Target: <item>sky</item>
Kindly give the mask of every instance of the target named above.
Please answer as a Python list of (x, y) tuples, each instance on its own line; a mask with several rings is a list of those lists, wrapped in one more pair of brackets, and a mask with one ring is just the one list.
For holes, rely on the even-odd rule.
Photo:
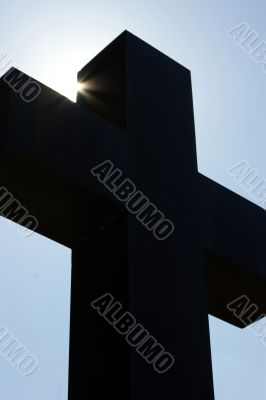
[[(265, 126), (266, 75), (261, 66), (228, 35), (228, 31), (245, 22), (258, 36), (258, 40), (266, 41), (265, 2), (258, 0), (252, 2), (204, 0), (198, 1), (182, 0), (132, 1), (48, 0), (44, 2), (14, 0), (2, 3), (0, 17), (0, 45), (13, 60), (16, 67), (63, 94), (73, 99), (76, 93), (76, 72), (125, 29), (130, 31), (191, 70), (192, 77), (197, 145), (198, 166), (200, 172), (251, 201), (256, 202), (251, 193), (228, 174), (228, 169), (243, 160), (256, 170), (259, 178), (266, 179), (265, 147), (266, 143)], [(70, 250), (58, 245), (36, 234), (28, 238), (21, 237), (13, 226), (0, 219), (0, 250), (1, 322), (41, 360), (39, 369), (26, 380), (4, 359), (0, 361), (0, 374), (7, 377), (1, 385), (4, 400), (24, 400), (34, 398), (50, 400), (66, 400), (70, 278)], [(265, 376), (266, 348), (249, 330), (243, 331), (210, 317), (212, 351), (216, 400), (249, 400), (256, 395), (266, 398)], [(34, 386), (37, 396), (31, 395)], [(9, 291), (11, 286), (15, 289), (15, 294)], [(41, 316), (36, 311), (41, 308), (43, 312)], [(16, 378), (16, 385), (10, 383)]]

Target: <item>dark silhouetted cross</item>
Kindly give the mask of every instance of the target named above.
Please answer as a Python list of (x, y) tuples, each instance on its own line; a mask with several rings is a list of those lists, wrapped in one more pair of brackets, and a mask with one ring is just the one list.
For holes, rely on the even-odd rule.
[[(43, 85), (41, 95), (32, 102), (24, 102), (13, 89), (21, 89), (23, 80), (18, 69), (12, 74), (12, 88), (2, 80), (0, 94), (2, 112), (0, 170), (0, 184), (8, 189), (38, 220), (38, 233), (73, 249), (69, 391), (69, 400), (87, 399), (100, 400), (108, 398), (139, 400), (154, 399), (213, 400), (213, 387), (208, 319), (208, 312), (241, 328), (245, 324), (226, 305), (244, 294), (259, 307), (258, 313), (245, 315), (249, 324), (265, 312), (266, 238), (266, 217), (263, 210), (198, 173), (197, 164), (190, 71), (128, 32), (124, 32), (80, 71), (78, 78), (82, 85), (75, 104)], [(91, 302), (108, 292), (176, 359), (174, 364), (166, 373), (158, 374), (118, 332), (90, 306)], [(128, 210), (124, 203), (132, 194), (132, 188), (119, 199), (119, 189), (126, 178), (176, 227), (165, 240), (158, 240), (153, 233), (158, 221), (150, 212), (141, 221), (136, 217), (145, 207)], [(90, 170), (107, 161), (114, 168), (92, 174)], [(16, 209), (7, 217), (15, 219)], [(152, 359), (152, 350), (146, 350)], [(1, 213), (4, 207), (0, 200)]]

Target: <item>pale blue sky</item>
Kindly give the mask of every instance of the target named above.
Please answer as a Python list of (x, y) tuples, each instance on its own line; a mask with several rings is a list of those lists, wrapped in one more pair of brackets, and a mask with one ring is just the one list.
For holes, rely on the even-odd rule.
[[(64, 94), (73, 95), (76, 72), (106, 45), (125, 29), (132, 32), (190, 69), (192, 74), (199, 169), (202, 173), (252, 201), (251, 195), (243, 190), (226, 172), (229, 167), (244, 159), (257, 170), (261, 179), (266, 178), (266, 167), (264, 150), (266, 146), (265, 124), (266, 74), (227, 35), (227, 31), (244, 21), (258, 33), (261, 40), (266, 40), (265, 2), (257, 0), (250, 2), (235, 1), (187, 0), (130, 1), (48, 0), (44, 2), (29, 0), (2, 3), (0, 18), (0, 45), (14, 60), (17, 67)], [(67, 333), (61, 343), (56, 338), (67, 330), (69, 314), (70, 251), (38, 236), (27, 239), (22, 238), (1, 220), (0, 232), (3, 239), (0, 243), (1, 321), (43, 360), (43, 369), (30, 378), (35, 389), (39, 385), (38, 398), (48, 400), (66, 400), (66, 363)], [(264, 374), (265, 370), (266, 348), (249, 332), (242, 331), (211, 318), (211, 326), (215, 375), (216, 400), (249, 400), (256, 395), (265, 398), (266, 392)], [(22, 380), (6, 361), (0, 359), (0, 372), (2, 377), (6, 377), (1, 384), (4, 400), (26, 400), (36, 398), (28, 381)], [(11, 277), (16, 283), (16, 293), (11, 297), (9, 286)], [(49, 365), (46, 358), (55, 353), (59, 367), (53, 359), (53, 366)], [(34, 331), (40, 327), (47, 337), (44, 354), (44, 337)], [(44, 318), (39, 321), (37, 309), (42, 309)], [(29, 252), (34, 240), (34, 256)], [(50, 390), (43, 391), (48, 379)], [(47, 289), (49, 301), (43, 301)]]

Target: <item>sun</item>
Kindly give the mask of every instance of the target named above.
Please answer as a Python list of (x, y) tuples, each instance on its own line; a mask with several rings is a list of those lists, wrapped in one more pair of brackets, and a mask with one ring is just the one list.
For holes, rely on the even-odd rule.
[[(70, 59), (68, 53), (67, 55), (61, 54), (60, 57), (60, 61), (55, 62), (47, 73), (46, 75), (45, 84), (49, 87), (56, 91), (67, 98), (73, 102), (76, 102), (78, 92), (87, 93), (91, 89), (92, 83), (87, 81), (83, 83), (78, 82), (78, 73), (82, 67), (86, 64), (87, 57), (82, 59), (78, 54)], [(90, 59), (90, 55), (88, 55), (88, 59)]]
[(54, 86), (56, 86), (55, 90), (69, 99), (73, 102), (76, 102), (77, 92), (80, 91), (81, 87), (80, 83), (77, 80), (76, 74), (74, 77), (70, 75), (66, 77), (62, 76), (62, 78), (58, 80)]
[(63, 95), (73, 102), (76, 102), (77, 94), (79, 92), (83, 92), (84, 94), (87, 89), (88, 91), (88, 83), (82, 83), (77, 81), (77, 77), (75, 72), (75, 74), (63, 75), (53, 84), (53, 89), (57, 91), (61, 94)]
[(52, 78), (49, 80), (48, 85), (56, 91), (62, 95), (66, 97), (73, 102), (76, 102), (77, 92), (81, 90), (81, 86), (77, 79), (77, 68), (68, 66), (67, 68), (66, 66), (54, 70)]

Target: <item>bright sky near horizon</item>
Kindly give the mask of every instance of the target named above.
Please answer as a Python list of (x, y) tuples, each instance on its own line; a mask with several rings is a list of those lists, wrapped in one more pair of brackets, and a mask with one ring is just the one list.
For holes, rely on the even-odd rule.
[[(260, 179), (266, 179), (266, 166), (264, 150), (266, 146), (265, 123), (266, 75), (261, 66), (228, 36), (227, 32), (243, 22), (256, 32), (260, 41), (266, 41), (265, 2), (258, 0), (252, 2), (203, 0), (199, 2), (188, 0), (129, 1), (121, 0), (92, 2), (88, 0), (48, 0), (44, 2), (29, 0), (15, 0), (2, 4), (0, 19), (0, 46), (13, 60), (16, 67), (70, 98), (75, 98), (77, 71), (125, 29), (130, 31), (191, 70), (192, 76), (199, 170), (205, 175), (254, 202), (254, 197), (227, 174), (228, 168), (245, 159), (256, 170)], [(21, 237), (13, 226), (0, 219), (0, 281), (1, 291), (0, 324), (8, 327), (39, 359), (40, 367), (28, 380), (20, 375), (5, 359), (0, 359), (1, 388), (0, 397), (6, 400), (67, 400), (67, 363), (71, 251), (38, 235), (26, 239)], [(247, 330), (242, 331), (210, 316), (212, 351), (216, 400), (249, 400), (257, 396), (262, 398), (266, 396), (265, 377), (266, 347)]]

